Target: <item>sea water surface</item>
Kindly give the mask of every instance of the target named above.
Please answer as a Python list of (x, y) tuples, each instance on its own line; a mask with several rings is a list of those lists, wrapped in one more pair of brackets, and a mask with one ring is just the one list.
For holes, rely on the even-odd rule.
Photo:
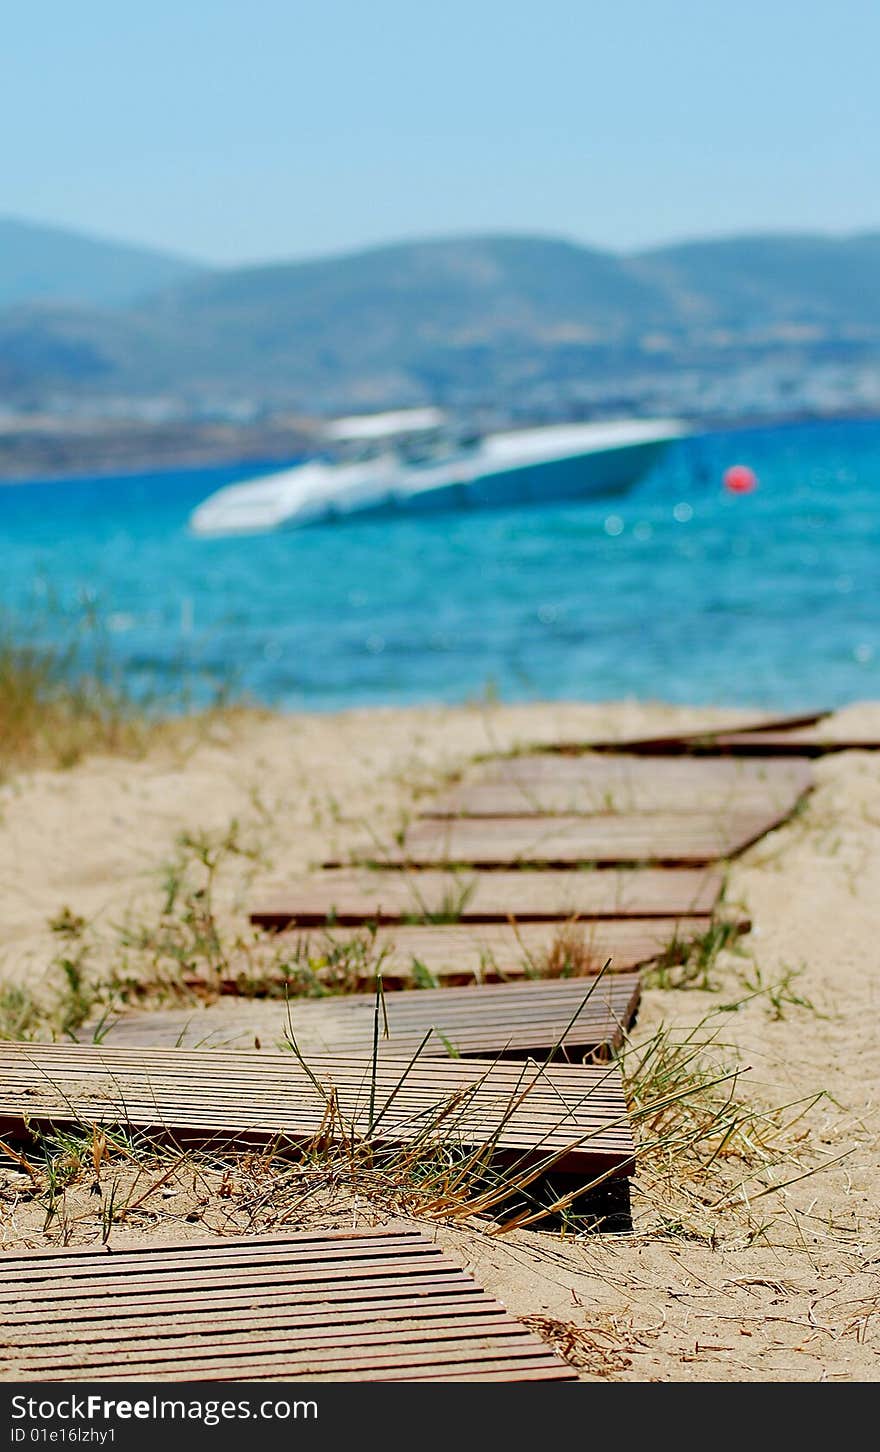
[[(199, 539), (187, 533), (188, 515), (214, 488), (257, 472), (252, 468), (222, 468), (0, 486), (0, 614), (7, 630), (28, 641), (67, 640), (85, 616), (97, 618), (106, 647), (136, 691), (172, 691), (184, 672), (200, 701), (224, 684), (274, 706), (328, 710), (360, 705), (463, 701), (493, 694), (504, 700), (629, 698), (796, 709), (880, 696), (880, 421), (817, 423), (700, 436), (678, 443), (628, 495), (586, 503), (329, 524), (302, 531), (243, 538)], [(761, 481), (755, 494), (733, 497), (721, 486), (725, 468), (740, 461), (753, 467)]]

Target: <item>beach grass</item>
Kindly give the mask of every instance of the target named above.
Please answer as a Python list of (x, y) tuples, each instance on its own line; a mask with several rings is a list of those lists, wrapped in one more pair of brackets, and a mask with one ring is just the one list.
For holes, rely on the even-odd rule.
[(28, 634), (0, 614), (0, 779), (16, 768), (44, 766), (69, 769), (88, 756), (106, 754), (139, 757), (158, 744), (176, 748), (204, 737), (219, 720), (225, 725), (267, 714), (238, 693), (232, 679), (207, 683), (183, 662), (163, 680), (134, 689), (121, 664), (115, 659), (102, 620), (96, 612), (88, 612), (72, 624), (50, 620)]
[(743, 953), (741, 924), (733, 917), (715, 916), (703, 931), (683, 936), (676, 930), (653, 962), (643, 972), (643, 987), (660, 989), (693, 988), (709, 992), (714, 991), (718, 985), (713, 975), (722, 952)]
[(0, 624), (0, 770), (19, 764), (45, 764), (61, 767), (72, 766), (90, 751), (135, 751), (143, 748), (146, 722), (122, 686), (96, 661), (87, 666), (78, 642), (62, 645), (20, 643)]

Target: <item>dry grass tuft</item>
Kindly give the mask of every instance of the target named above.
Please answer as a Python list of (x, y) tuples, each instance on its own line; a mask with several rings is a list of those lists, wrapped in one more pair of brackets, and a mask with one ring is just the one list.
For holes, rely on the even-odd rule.
[(694, 988), (704, 991), (714, 991), (718, 986), (713, 976), (720, 954), (726, 950), (742, 953), (740, 925), (734, 918), (714, 918), (704, 932), (683, 939), (677, 932), (643, 975), (643, 987), (661, 989)]
[(749, 1242), (765, 1235), (775, 1204), (764, 1199), (823, 1168), (813, 1149), (809, 1112), (826, 1097), (824, 1091), (787, 1103), (762, 1103), (735, 1051), (721, 1040), (712, 1020), (731, 1009), (727, 1004), (690, 1028), (661, 1027), (644, 1043), (627, 1042), (618, 1056), (638, 1138), (637, 1167), (634, 1190), (639, 1202), (641, 1232), (702, 1240), (714, 1246), (734, 1236)]
[[(9, 623), (0, 619), (0, 776), (11, 768), (48, 766), (68, 769), (89, 755), (109, 754), (139, 757), (157, 746), (176, 754), (185, 753), (220, 725), (226, 730), (256, 713), (246, 704), (235, 705), (232, 682), (208, 682), (181, 661), (175, 682), (136, 695), (132, 692), (109, 647), (107, 635), (96, 612), (90, 611), (56, 643), (41, 639), (24, 641)], [(196, 706), (196, 695), (208, 704)]]
[(103, 751), (136, 754), (144, 749), (149, 727), (123, 690), (95, 664), (83, 665), (78, 647), (60, 648), (17, 644), (7, 638), (0, 638), (0, 766), (46, 764), (69, 768), (86, 754)]
[[(537, 978), (556, 978), (589, 977), (598, 974), (602, 970), (605, 959), (595, 948), (591, 933), (583, 923), (573, 918), (559, 928), (547, 949), (540, 953), (529, 953), (521, 939), (527, 975)], [(514, 929), (518, 926), (511, 920)]]
[(604, 1324), (594, 1323), (589, 1326), (581, 1326), (546, 1315), (534, 1314), (517, 1318), (547, 1343), (572, 1367), (597, 1377), (612, 1378), (632, 1367), (632, 1352), (646, 1344), (643, 1337), (634, 1332), (631, 1326), (622, 1326), (616, 1318), (607, 1318)]

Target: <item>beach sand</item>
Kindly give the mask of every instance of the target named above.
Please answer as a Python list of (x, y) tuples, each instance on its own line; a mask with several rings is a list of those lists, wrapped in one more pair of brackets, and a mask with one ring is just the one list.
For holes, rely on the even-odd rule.
[[(713, 1243), (685, 1225), (658, 1230), (657, 1203), (635, 1196), (635, 1234), (572, 1239), (525, 1229), (503, 1237), (443, 1223), (428, 1229), (518, 1316), (538, 1316), (573, 1328), (586, 1375), (626, 1380), (876, 1380), (880, 1363), (880, 1238), (878, 905), (880, 901), (880, 753), (845, 752), (815, 762), (816, 789), (801, 812), (739, 857), (730, 870), (729, 898), (746, 906), (754, 925), (740, 955), (724, 953), (714, 971), (715, 991), (646, 989), (636, 1035), (645, 1038), (661, 1023), (690, 1026), (724, 1005), (741, 1004), (716, 1017), (724, 1041), (746, 1066), (736, 1092), (769, 1107), (825, 1093), (792, 1131), (796, 1157), (774, 1174), (794, 1182), (750, 1204), (704, 1211), (719, 1227)], [(712, 727), (753, 713), (620, 704), (361, 711), (332, 716), (243, 715), (189, 728), (138, 760), (93, 757), (68, 770), (14, 774), (0, 786), (0, 983), (26, 983), (40, 993), (60, 941), (47, 924), (65, 906), (88, 922), (97, 967), (108, 966), (119, 951), (118, 924), (154, 915), (162, 896), (162, 871), (181, 832), (225, 831), (234, 818), (243, 855), (233, 857), (218, 883), (218, 907), (225, 929), (247, 934), (246, 906), (268, 887), (371, 835), (388, 841), (420, 799), (476, 754), (560, 738)], [(43, 1243), (38, 1220), (16, 1196), (23, 1176), (0, 1171), (0, 1232), (5, 1246)], [(148, 1235), (174, 1239), (212, 1223), (209, 1206), (197, 1227), (184, 1224), (173, 1203), (155, 1224), (120, 1230), (119, 1242)], [(859, 705), (838, 714), (835, 728), (880, 732), (880, 705)], [(100, 1212), (79, 1238), (100, 1237)]]

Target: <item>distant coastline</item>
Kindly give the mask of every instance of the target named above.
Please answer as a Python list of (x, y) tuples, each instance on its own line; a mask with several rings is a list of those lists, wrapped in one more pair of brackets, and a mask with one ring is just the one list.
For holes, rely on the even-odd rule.
[(711, 428), (880, 413), (880, 234), (758, 234), (708, 238), (636, 253), (613, 252), (539, 234), (470, 234), (382, 245), (334, 256), (221, 269), (18, 222), (0, 220), (0, 478), (62, 477), (291, 459), (303, 453), (319, 417), (434, 403), (469, 421), (494, 428), (612, 417), (681, 417)]
[(10, 419), (0, 429), (0, 486), (47, 480), (98, 478), (225, 465), (259, 468), (266, 466), (282, 467), (301, 457), (313, 444), (314, 434), (300, 427), (286, 425), (238, 426), (226, 423), (183, 423), (148, 425), (139, 422), (79, 424), (67, 428), (56, 418), (16, 426)]
[[(0, 424), (0, 486), (38, 482), (101, 478), (224, 466), (257, 470), (293, 464), (315, 446), (317, 424), (268, 420), (261, 424), (236, 425), (228, 422), (179, 422), (150, 425), (139, 421), (80, 421), (68, 426), (56, 417), (39, 416), (30, 421), (8, 419)], [(712, 433), (824, 423), (870, 421), (880, 418), (878, 409), (843, 409), (831, 412), (801, 410), (774, 414), (743, 414), (735, 418), (708, 415), (688, 420), (697, 433)]]

